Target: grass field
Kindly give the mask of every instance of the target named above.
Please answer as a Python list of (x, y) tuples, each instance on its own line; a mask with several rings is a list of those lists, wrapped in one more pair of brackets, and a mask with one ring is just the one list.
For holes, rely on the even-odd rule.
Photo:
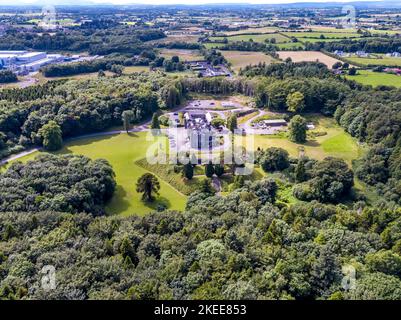
[(225, 35), (230, 36), (244, 34), (261, 33), (259, 34), (268, 33), (273, 33), (278, 30), (277, 29), (273, 27), (263, 27), (259, 28), (249, 28), (241, 30), (224, 32)]
[(208, 42), (210, 43), (203, 43), (204, 46), (208, 49), (210, 49), (222, 47), (226, 44), (222, 43), (212, 43)]
[[(278, 33), (272, 33), (268, 34), (245, 34), (226, 37), (228, 40), (229, 42), (242, 41), (248, 41), (251, 39), (256, 42), (265, 42), (266, 39), (270, 39), (274, 38), (276, 39), (276, 43), (283, 43), (288, 42), (291, 40), (290, 39)], [(211, 37), (210, 40), (212, 41), (216, 41), (223, 40), (225, 37)]]
[(358, 70), (357, 75), (353, 76), (346, 76), (346, 78), (350, 80), (354, 80), (362, 84), (366, 85), (370, 85), (374, 87), (381, 85), (392, 86), (396, 87), (401, 88), (401, 77), (393, 74), (374, 72), (367, 70)]
[(128, 66), (124, 68), (123, 73), (126, 74), (131, 74), (137, 72), (145, 72), (149, 71), (149, 67), (147, 66)]
[(320, 62), (326, 64), (328, 68), (332, 68), (333, 64), (339, 61), (341, 62), (340, 60), (336, 59), (324, 54), (324, 53), (317, 51), (279, 51), (277, 52), (279, 55), (280, 59), (284, 60), (288, 58), (291, 58), (293, 62), (309, 61), (314, 62)]
[(318, 39), (322, 36), (326, 39), (335, 39), (358, 38), (362, 36), (356, 32), (284, 32), (282, 33), (288, 37), (293, 37), (301, 39), (302, 38), (311, 38)]
[(160, 55), (168, 59), (171, 59), (171, 57), (175, 56), (179, 57), (181, 61), (193, 61), (204, 60), (204, 57), (200, 53), (198, 50), (194, 50), (174, 49), (165, 49), (161, 50)]
[(338, 157), (344, 159), (350, 166), (353, 160), (358, 158), (363, 154), (363, 150), (351, 136), (345, 132), (340, 126), (336, 124), (334, 119), (318, 116), (309, 117), (309, 120), (314, 122), (317, 128), (312, 132), (324, 132), (327, 134), (316, 137), (308, 137), (308, 141), (304, 144), (299, 144), (289, 141), (285, 136), (277, 136), (261, 135), (255, 136), (254, 147), (268, 148), (271, 147), (278, 147), (286, 149), (292, 157), (298, 157), (301, 149), (304, 149), (304, 154), (311, 158), (321, 160), (328, 156)]
[(382, 54), (372, 54), (371, 56), (366, 58), (362, 57), (347, 57), (346, 60), (352, 62), (350, 63), (355, 63), (366, 66), (401, 66), (401, 58), (393, 57), (387, 57), (386, 55)]
[(301, 50), (305, 48), (304, 44), (301, 42), (289, 42), (285, 43), (279, 43), (275, 45), (280, 49), (278, 50)]
[[(84, 155), (93, 159), (100, 158), (107, 159), (111, 164), (116, 175), (117, 186), (116, 191), (112, 199), (106, 206), (106, 212), (109, 214), (120, 214), (124, 216), (135, 214), (142, 215), (146, 214), (155, 209), (158, 204), (165, 204), (169, 209), (178, 210), (183, 210), (186, 202), (186, 197), (170, 185), (159, 178), (161, 184), (160, 195), (155, 202), (151, 204), (147, 204), (141, 201), (141, 195), (135, 191), (135, 185), (137, 180), (140, 176), (148, 171), (134, 163), (138, 160), (146, 156), (146, 150), (154, 142), (146, 140), (146, 132), (140, 132), (133, 134), (121, 134), (104, 137), (83, 139), (69, 142), (59, 153), (64, 154), (71, 153)], [(27, 161), (32, 159), (39, 153), (34, 153), (19, 160), (23, 161)]]
[[(53, 80), (66, 79), (72, 79), (76, 80), (89, 79), (97, 78), (98, 76), (98, 72), (86, 73), (79, 74), (75, 75), (66, 76), (54, 77), (46, 77), (40, 72), (38, 72), (34, 77), (37, 79), (39, 84), (45, 83), (45, 82)], [(107, 76), (111, 76), (114, 74), (113, 73), (109, 71), (105, 71), (105, 75)]]
[(263, 62), (269, 64), (273, 62), (277, 62), (277, 60), (268, 55), (261, 52), (236, 51), (221, 51), (224, 56), (231, 64), (232, 69), (237, 72), (242, 68), (246, 67), (248, 65), (254, 65)]

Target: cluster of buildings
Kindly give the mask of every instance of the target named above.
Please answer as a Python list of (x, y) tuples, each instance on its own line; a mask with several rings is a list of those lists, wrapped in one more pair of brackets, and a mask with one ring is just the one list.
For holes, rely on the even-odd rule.
[(225, 66), (221, 65), (213, 66), (209, 63), (206, 61), (194, 61), (189, 63), (190, 69), (195, 72), (199, 74), (203, 77), (213, 77), (222, 76), (227, 77), (231, 76), (231, 74), (227, 68)]
[(0, 69), (7, 69), (12, 71), (20, 75), (23, 75), (28, 73), (38, 71), (42, 67), (49, 64), (54, 63), (61, 62), (65, 61), (66, 57), (58, 54), (47, 54), (44, 52), (15, 51), (0, 51)]
[[(348, 57), (355, 56), (363, 58), (367, 58), (371, 55), (370, 54), (366, 52), (361, 50), (354, 53), (347, 53), (341, 50), (337, 50), (333, 52), (335, 53), (334, 54), (340, 57)], [(397, 57), (397, 58), (401, 57), (401, 53), (396, 51), (389, 53), (386, 54), (387, 57)]]
[(70, 62), (75, 62), (87, 60), (92, 60), (98, 58), (97, 56), (91, 57), (82, 57), (78, 55), (69, 56), (65, 56), (60, 54), (48, 54), (45, 52), (19, 51), (0, 51), (0, 69), (7, 69), (12, 71), (18, 75), (25, 75), (31, 72), (36, 72), (42, 67), (50, 64)]
[(369, 53), (365, 53), (367, 52), (361, 50), (354, 53), (347, 53), (341, 50), (336, 50), (335, 49), (334, 54), (340, 57), (350, 57), (354, 55), (358, 57), (365, 58), (369, 57)]

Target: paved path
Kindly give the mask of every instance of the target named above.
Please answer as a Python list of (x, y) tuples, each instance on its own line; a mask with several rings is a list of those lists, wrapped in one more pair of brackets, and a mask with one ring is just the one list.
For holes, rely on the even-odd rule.
[(20, 158), (38, 151), (41, 149), (39, 148), (33, 148), (10, 156), (1, 160), (0, 161), (0, 165), (3, 165), (10, 161), (12, 161)]

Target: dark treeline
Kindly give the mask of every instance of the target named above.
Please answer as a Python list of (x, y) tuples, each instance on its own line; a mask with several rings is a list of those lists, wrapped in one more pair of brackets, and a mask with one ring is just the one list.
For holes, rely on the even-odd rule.
[(276, 51), (277, 47), (275, 45), (271, 44), (252, 41), (237, 41), (233, 42), (228, 42), (223, 45), (224, 46), (219, 46), (219, 49), (224, 50), (229, 50), (248, 51), (257, 51), (272, 52)]
[(44, 96), (52, 94), (57, 86), (63, 84), (68, 80), (52, 80), (54, 81), (49, 81), (44, 84), (40, 85), (33, 86), (29, 86), (25, 88), (12, 88), (4, 89), (0, 91), (0, 101), (4, 100), (16, 102), (21, 102), (31, 100), (39, 99), (44, 97)]
[(255, 92), (257, 81), (241, 79), (231, 79), (221, 77), (217, 78), (184, 78), (182, 81), (184, 89), (185, 88), (190, 92), (202, 93), (225, 94), (236, 93), (243, 94), (248, 96), (252, 96)]
[(284, 63), (280, 64), (276, 63), (272, 64), (267, 64), (263, 63), (256, 65), (250, 65), (241, 70), (240, 74), (247, 77), (262, 76), (273, 77), (282, 79), (286, 77), (304, 77), (302, 78), (311, 77), (315, 77), (322, 78), (333, 77), (333, 75), (330, 71), (325, 64), (317, 62), (301, 62), (293, 63), (289, 60)]
[(198, 43), (184, 42), (180, 42), (179, 41), (175, 42), (163, 43), (159, 43), (158, 42), (157, 47), (171, 49), (182, 49), (195, 50), (199, 50), (203, 48), (202, 44)]
[(374, 53), (387, 53), (397, 51), (401, 51), (401, 38), (397, 37), (387, 38), (382, 37), (378, 38), (363, 38), (356, 40), (348, 39), (344, 39), (339, 41), (327, 42), (317, 42), (313, 43), (307, 42), (305, 45), (306, 50), (321, 50), (323, 49), (330, 52), (334, 52), (336, 50), (341, 50), (345, 52), (351, 52), (362, 51)]
[(0, 83), (8, 83), (17, 82), (18, 80), (17, 76), (11, 71), (7, 70), (0, 70)]

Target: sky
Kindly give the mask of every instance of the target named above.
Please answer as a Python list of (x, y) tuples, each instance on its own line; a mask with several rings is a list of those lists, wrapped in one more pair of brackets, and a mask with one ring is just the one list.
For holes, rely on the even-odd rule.
[[(113, 4), (117, 5), (134, 4), (147, 4), (151, 5), (162, 4), (192, 4), (219, 3), (240, 3), (263, 4), (270, 4), (289, 3), (312, 2), (318, 2), (322, 3), (327, 2), (344, 2), (359, 1), (357, 0), (151, 0), (153, 1), (145, 0), (89, 0), (85, 1), (75, 0), (0, 0), (0, 4), (6, 5), (10, 5), (18, 3), (30, 4), (34, 4), (43, 3), (55, 5), (68, 3), (73, 4), (86, 3), (88, 2), (96, 4)], [(373, 0), (359, 0), (362, 1), (375, 1)]]

